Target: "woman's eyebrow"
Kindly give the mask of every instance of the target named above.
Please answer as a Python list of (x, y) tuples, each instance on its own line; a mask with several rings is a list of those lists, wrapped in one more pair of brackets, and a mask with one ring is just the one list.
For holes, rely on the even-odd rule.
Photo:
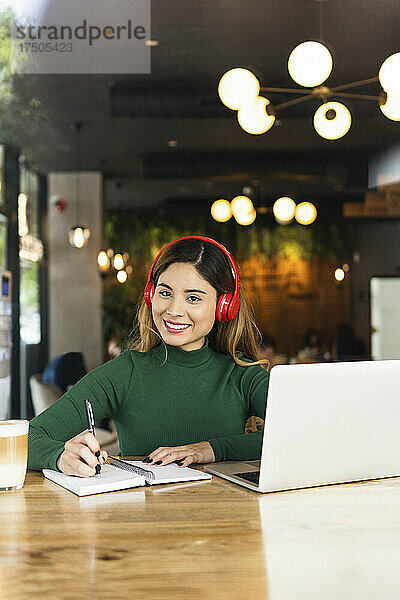
[[(196, 293), (200, 293), (205, 295), (208, 293), (204, 291), (197, 289), (187, 289), (183, 291), (185, 292), (183, 293), (191, 293), (195, 292)], [(159, 286), (163, 286), (167, 288), (172, 291), (173, 289), (172, 287), (167, 284), (159, 282), (158, 284)]]
[(167, 288), (172, 291), (173, 288), (168, 285), (164, 283), (159, 282), (158, 284), (159, 286), (163, 286)]

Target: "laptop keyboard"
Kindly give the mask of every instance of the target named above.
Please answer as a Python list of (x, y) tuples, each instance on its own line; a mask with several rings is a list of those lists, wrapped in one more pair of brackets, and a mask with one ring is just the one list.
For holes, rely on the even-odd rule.
[(253, 472), (234, 473), (233, 475), (241, 478), (256, 484), (258, 485), (259, 483), (260, 471), (251, 471)]

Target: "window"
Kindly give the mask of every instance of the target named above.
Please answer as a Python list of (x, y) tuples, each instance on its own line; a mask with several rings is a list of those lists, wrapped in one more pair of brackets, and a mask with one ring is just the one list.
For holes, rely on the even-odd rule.
[(38, 344), (41, 340), (39, 283), (39, 265), (38, 258), (35, 254), (35, 242), (42, 245), (38, 238), (39, 226), (38, 195), (39, 179), (37, 174), (22, 163), (20, 169), (19, 227), (20, 235), (20, 331), (21, 341), (26, 344)]

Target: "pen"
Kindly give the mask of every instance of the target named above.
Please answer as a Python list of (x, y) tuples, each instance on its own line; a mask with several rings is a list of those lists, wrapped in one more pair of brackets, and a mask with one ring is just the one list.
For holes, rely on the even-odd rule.
[[(90, 433), (94, 434), (94, 417), (91, 402), (87, 399), (84, 400), (85, 405), (85, 409), (87, 421), (87, 427)], [(96, 474), (99, 474), (101, 471), (101, 467), (100, 465), (96, 465)], [(98, 450), (95, 454), (95, 455), (98, 459), (100, 456), (100, 451)]]

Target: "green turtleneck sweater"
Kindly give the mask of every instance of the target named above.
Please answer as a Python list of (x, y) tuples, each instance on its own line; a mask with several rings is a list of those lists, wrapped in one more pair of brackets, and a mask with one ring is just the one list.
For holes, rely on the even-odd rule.
[(87, 428), (83, 399), (88, 398), (92, 403), (95, 420), (111, 418), (116, 424), (122, 456), (146, 456), (160, 446), (175, 446), (207, 441), (212, 445), (216, 461), (259, 459), (261, 455), (262, 431), (244, 434), (245, 423), (248, 417), (254, 415), (264, 418), (266, 403), (269, 373), (259, 365), (244, 367), (237, 365), (231, 356), (218, 353), (210, 348), (207, 341), (201, 349), (190, 351), (167, 345), (168, 354), (166, 362), (164, 345), (160, 345), (145, 353), (127, 350), (118, 357), (91, 371), (53, 405), (30, 422), (29, 437), (28, 469), (57, 468), (56, 462), (63, 450), (65, 442)]

